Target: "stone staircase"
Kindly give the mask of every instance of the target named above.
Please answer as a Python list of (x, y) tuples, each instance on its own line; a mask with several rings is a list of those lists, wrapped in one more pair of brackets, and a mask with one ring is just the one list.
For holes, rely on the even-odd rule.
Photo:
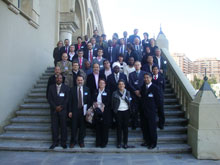
[[(73, 152), (82, 152), (93, 153), (97, 152), (116, 153), (120, 152), (135, 153), (163, 153), (176, 153), (191, 152), (191, 148), (186, 144), (187, 138), (187, 121), (184, 117), (184, 113), (180, 110), (181, 106), (178, 102), (169, 82), (167, 81), (166, 85), (165, 94), (164, 104), (166, 118), (165, 129), (163, 130), (158, 130), (158, 147), (152, 150), (149, 150), (145, 147), (139, 146), (142, 142), (142, 134), (140, 129), (133, 130), (129, 130), (129, 137), (128, 141), (129, 145), (135, 145), (135, 148), (123, 149), (117, 149), (115, 144), (116, 142), (116, 130), (110, 130), (109, 135), (109, 142), (107, 147), (103, 149), (95, 147), (95, 134), (92, 129), (87, 129), (86, 133), (85, 144), (86, 148), (79, 148), (78, 146), (72, 149), (63, 149), (60, 147), (58, 147), (53, 150), (48, 149), (51, 144), (50, 117), (49, 104), (48, 104), (45, 96), (47, 81), (49, 76), (53, 74), (53, 68), (47, 68), (34, 87), (28, 95), (28, 97), (24, 99), (24, 102), (16, 112), (16, 117), (11, 119), (11, 124), (5, 127), (5, 133), (0, 135), (0, 150), (23, 151), (40, 151)], [(68, 136), (70, 138), (70, 129), (69, 131)]]

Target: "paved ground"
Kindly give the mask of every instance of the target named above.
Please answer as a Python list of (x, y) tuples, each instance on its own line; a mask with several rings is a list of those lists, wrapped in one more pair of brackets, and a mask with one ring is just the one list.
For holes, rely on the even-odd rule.
[(4, 151), (0, 151), (0, 164), (3, 165), (15, 165), (13, 164), (20, 165), (58, 165), (62, 164), (67, 165), (71, 164), (72, 165), (119, 165), (143, 165), (147, 164), (147, 165), (151, 164), (160, 165), (183, 165), (181, 164), (190, 165), (198, 164), (201, 165), (220, 165), (220, 161), (206, 160), (199, 160), (195, 159), (192, 155), (188, 154), (116, 154), (99, 154), (71, 153), (66, 153), (44, 152), (18, 152)]

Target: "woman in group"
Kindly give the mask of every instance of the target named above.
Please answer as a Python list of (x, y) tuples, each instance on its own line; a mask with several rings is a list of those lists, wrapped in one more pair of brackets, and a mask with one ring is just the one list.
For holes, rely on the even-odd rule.
[(116, 117), (117, 123), (117, 148), (121, 148), (122, 147), (121, 143), (122, 139), (122, 132), (123, 134), (123, 148), (127, 149), (128, 147), (127, 142), (128, 144), (128, 125), (130, 114), (130, 100), (131, 102), (130, 92), (125, 89), (125, 81), (123, 80), (119, 80), (118, 83), (118, 90), (114, 91), (112, 95), (112, 107)]
[(96, 147), (100, 147), (105, 148), (108, 142), (108, 134), (110, 119), (109, 120), (110, 110), (109, 106), (110, 108), (111, 99), (109, 91), (105, 88), (106, 86), (106, 80), (101, 78), (99, 80), (99, 88), (96, 90), (95, 91), (93, 97), (94, 115), (94, 122), (96, 130)]

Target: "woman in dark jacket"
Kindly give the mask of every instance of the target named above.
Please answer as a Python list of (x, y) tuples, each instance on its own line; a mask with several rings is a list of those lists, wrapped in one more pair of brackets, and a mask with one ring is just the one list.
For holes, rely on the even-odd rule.
[(123, 141), (124, 145), (123, 146), (125, 149), (128, 148), (127, 141), (128, 143), (128, 123), (130, 115), (130, 100), (131, 102), (130, 92), (125, 89), (125, 84), (124, 80), (119, 80), (118, 83), (118, 90), (114, 91), (112, 95), (112, 108), (115, 114), (117, 122), (117, 148), (121, 148), (121, 144), (122, 134), (123, 132)]
[(110, 107), (111, 99), (109, 90), (106, 89), (106, 80), (101, 78), (99, 80), (99, 89), (95, 90), (94, 94), (93, 95), (93, 105), (95, 109), (94, 120), (96, 131), (96, 147), (102, 147), (102, 148), (106, 147), (106, 146), (108, 142), (108, 134), (110, 119), (109, 114), (110, 116)]

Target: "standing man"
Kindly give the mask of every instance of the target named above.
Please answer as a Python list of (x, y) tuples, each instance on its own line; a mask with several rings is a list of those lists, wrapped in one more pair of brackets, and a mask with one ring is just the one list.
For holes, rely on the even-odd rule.
[(134, 34), (129, 36), (128, 42), (132, 44), (134, 43), (135, 36), (136, 37), (138, 37), (141, 42), (140, 36), (137, 35), (139, 31), (138, 29), (134, 29)]
[(51, 85), (49, 89), (48, 97), (48, 101), (50, 105), (51, 122), (52, 126), (51, 125), (52, 131), (52, 139), (53, 143), (50, 147), (50, 149), (54, 149), (59, 143), (59, 123), (61, 127), (61, 145), (65, 150), (67, 147), (66, 143), (67, 137), (67, 129), (66, 122), (68, 107), (69, 92), (69, 88), (64, 84), (62, 83), (63, 81), (63, 77), (60, 73), (56, 78), (56, 84)]
[(143, 142), (142, 146), (146, 146), (149, 148), (147, 149), (152, 149), (156, 147), (157, 145), (157, 130), (156, 115), (156, 111), (161, 105), (161, 104), (158, 87), (156, 85), (152, 84), (152, 75), (149, 73), (145, 73), (144, 76), (144, 83), (141, 89), (142, 107), (141, 119), (142, 129), (144, 140), (144, 144)]
[(99, 38), (100, 36), (98, 34), (98, 30), (97, 29), (93, 31), (93, 38), (95, 38), (97, 43), (99, 42)]
[[(90, 101), (91, 99), (91, 97), (89, 89), (85, 86), (84, 85), (84, 77), (80, 75), (78, 75), (76, 80), (77, 86), (71, 88), (70, 92), (69, 109), (69, 113), (68, 115), (71, 119), (72, 117), (72, 128), (71, 133), (70, 148), (74, 148), (74, 146), (78, 143), (81, 148), (85, 147), (84, 140), (85, 134), (86, 136), (86, 131), (85, 118), (86, 112), (91, 105)], [(78, 131), (78, 139), (77, 137), (77, 130)]]
[(73, 45), (70, 46), (70, 51), (68, 55), (68, 60), (71, 62), (75, 61), (73, 60), (77, 58), (77, 55), (75, 51), (75, 46)]
[(58, 47), (55, 47), (53, 52), (54, 64), (56, 67), (57, 62), (61, 60), (61, 56), (60, 52), (62, 45), (63, 47), (63, 42), (62, 41), (58, 41), (57, 46)]
[(128, 42), (128, 36), (127, 38), (128, 34), (127, 31), (124, 31), (123, 33), (123, 37), (125, 44), (126, 46)]
[(72, 62), (68, 61), (68, 57), (67, 53), (64, 52), (62, 55), (62, 61), (59, 61), (57, 64), (57, 66), (59, 66), (61, 70), (61, 72), (65, 77), (72, 69)]
[(161, 104), (160, 108), (158, 110), (158, 118), (159, 116), (158, 128), (163, 129), (164, 129), (165, 118), (164, 111), (164, 106), (163, 108), (164, 102), (164, 97), (165, 81), (163, 76), (159, 71), (158, 66), (153, 66), (153, 76), (152, 83), (156, 85), (159, 89)]
[(92, 46), (92, 43), (89, 42), (87, 45), (87, 50), (85, 51), (84, 58), (90, 62), (92, 64), (94, 58), (97, 57), (97, 50), (95, 51)]
[(65, 53), (69, 54), (70, 48), (69, 44), (70, 46), (69, 39), (65, 39), (64, 41), (64, 45), (61, 49), (60, 51), (61, 55), (65, 52)]
[(162, 58), (160, 48), (156, 48), (155, 51), (155, 55), (154, 59), (153, 59), (155, 64), (157, 64), (159, 68), (158, 68), (161, 74), (163, 74), (164, 73), (165, 65), (163, 57)]
[(141, 110), (141, 96), (140, 91), (142, 86), (144, 82), (143, 77), (146, 72), (142, 71), (141, 69), (141, 65), (140, 61), (136, 61), (134, 65), (135, 69), (135, 71), (129, 74), (129, 84), (132, 100), (132, 106), (131, 110), (132, 114), (132, 129), (135, 130), (139, 124), (138, 123), (138, 114)]

